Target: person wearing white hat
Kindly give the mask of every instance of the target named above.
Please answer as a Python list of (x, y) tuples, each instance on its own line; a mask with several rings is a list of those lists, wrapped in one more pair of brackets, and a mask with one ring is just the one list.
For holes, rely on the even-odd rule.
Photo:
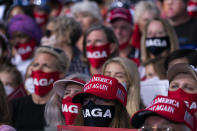
[(80, 108), (80, 104), (72, 103), (72, 97), (76, 94), (82, 91), (82, 89), (85, 83), (90, 79), (89, 76), (83, 74), (77, 73), (76, 74), (72, 74), (68, 76), (63, 79), (56, 81), (53, 86), (53, 94), (50, 98), (46, 105), (45, 112), (45, 118), (47, 126), (47, 128), (55, 127), (58, 125), (72, 125), (78, 113), (78, 109)]

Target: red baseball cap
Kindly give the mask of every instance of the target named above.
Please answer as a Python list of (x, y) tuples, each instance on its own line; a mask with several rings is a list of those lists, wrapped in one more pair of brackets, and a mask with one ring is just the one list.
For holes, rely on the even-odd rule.
[(123, 19), (129, 22), (130, 23), (132, 23), (132, 18), (130, 10), (125, 8), (115, 8), (111, 10), (108, 15), (107, 21), (110, 22), (114, 21), (116, 19)]
[(72, 101), (76, 103), (80, 103), (87, 94), (92, 94), (101, 98), (111, 100), (117, 100), (121, 102), (124, 106), (126, 106), (127, 100), (127, 93), (124, 87), (114, 78), (98, 74), (96, 74), (91, 78), (89, 82), (88, 82), (84, 85), (83, 92), (79, 93), (74, 96)]
[(69, 83), (73, 83), (78, 84), (84, 86), (84, 85), (86, 82), (80, 79), (76, 78), (69, 79), (65, 78), (66, 79), (56, 80), (58, 81), (54, 82), (53, 87), (55, 92), (61, 97), (65, 96), (64, 95), (65, 86)]
[(153, 115), (157, 115), (169, 120), (176, 123), (182, 123), (184, 124), (193, 131), (197, 130), (196, 129), (196, 119), (193, 113), (191, 113), (190, 109), (185, 105), (184, 101), (179, 100), (177, 99), (173, 99), (166, 96), (157, 96), (152, 102), (150, 106), (145, 109), (139, 111), (135, 113), (131, 119), (131, 123), (135, 128), (139, 128), (143, 126), (143, 124), (148, 116)]

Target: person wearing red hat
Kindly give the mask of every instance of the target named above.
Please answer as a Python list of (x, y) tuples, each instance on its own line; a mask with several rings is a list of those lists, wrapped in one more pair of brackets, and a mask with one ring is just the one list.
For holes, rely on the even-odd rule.
[(126, 8), (122, 7), (116, 7), (118, 8), (114, 8), (109, 11), (107, 20), (111, 25), (114, 31), (119, 42), (119, 53), (121, 57), (127, 57), (131, 59), (139, 65), (139, 58), (138, 60), (139, 55), (139, 51), (134, 48), (131, 44), (131, 38), (133, 30), (132, 17), (130, 10)]
[(53, 89), (54, 93), (53, 94), (50, 98), (46, 105), (45, 112), (45, 117), (46, 123), (48, 128), (55, 127), (58, 125), (72, 125), (78, 113), (78, 111), (81, 105), (80, 104), (72, 103), (72, 99), (74, 95), (82, 91), (82, 89), (85, 83), (90, 79), (89, 76), (83, 74), (77, 73), (76, 74), (72, 74), (64, 78), (65, 79), (57, 80), (53, 85)]
[(189, 108), (185, 105), (184, 101), (172, 98), (165, 96), (157, 96), (146, 109), (143, 109), (135, 113), (131, 119), (131, 123), (134, 127), (139, 129), (141, 131), (189, 131), (196, 131), (196, 119), (194, 115)]
[(127, 93), (125, 88), (114, 78), (102, 75), (95, 74), (84, 86), (83, 91), (84, 92), (79, 93), (73, 97), (73, 102), (78, 103), (80, 103), (82, 106), (81, 110), (79, 110), (79, 114), (76, 119), (75, 124), (75, 125), (82, 126), (88, 126), (103, 127), (124, 128), (131, 128), (131, 126), (129, 122), (129, 117), (128, 112), (127, 112), (125, 107), (127, 102)]
[(194, 112), (197, 112), (197, 68), (191, 65), (184, 63), (178, 63), (180, 64), (176, 64), (170, 68), (169, 69), (167, 73), (167, 77), (170, 83), (169, 89), (168, 92), (168, 96), (172, 98), (180, 99), (184, 101), (185, 101), (186, 105)]

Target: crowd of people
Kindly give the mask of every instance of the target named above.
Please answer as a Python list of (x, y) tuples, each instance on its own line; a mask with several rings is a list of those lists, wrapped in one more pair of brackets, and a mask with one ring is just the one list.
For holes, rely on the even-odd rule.
[(56, 130), (58, 125), (86, 126), (119, 128), (138, 129), (141, 131), (163, 130), (161, 131), (197, 131), (197, 0), (141, 0), (137, 1), (133, 0), (1, 0), (0, 5), (0, 114), (0, 131), (33, 130)]

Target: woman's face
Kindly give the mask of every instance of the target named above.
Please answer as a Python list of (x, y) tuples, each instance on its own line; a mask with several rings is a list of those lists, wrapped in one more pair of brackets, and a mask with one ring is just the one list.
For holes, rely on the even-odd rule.
[(171, 91), (175, 91), (179, 89), (180, 88), (185, 92), (191, 94), (197, 94), (197, 82), (191, 75), (187, 74), (186, 74), (180, 73), (182, 74), (179, 74), (176, 76), (175, 77), (170, 83), (170, 85), (169, 90)]
[(37, 54), (36, 54), (34, 58), (34, 60), (32, 64), (32, 67), (31, 67), (33, 71), (41, 70), (42, 71), (48, 73), (57, 71), (57, 58), (54, 56), (50, 54), (42, 52), (41, 52)]
[(14, 89), (17, 88), (16, 83), (15, 84), (14, 79), (11, 73), (5, 72), (1, 72), (0, 75), (0, 79), (2, 82), (4, 86), (6, 86), (10, 87)]
[(87, 37), (86, 42), (86, 47), (91, 46), (102, 46), (106, 44), (107, 44), (108, 41), (105, 33), (103, 30), (95, 30), (90, 33), (89, 34)]
[(82, 100), (82, 105), (84, 106), (87, 105), (91, 100), (94, 104), (98, 105), (102, 105), (113, 106), (115, 105), (115, 102), (112, 100), (108, 100), (98, 97), (94, 95), (89, 95)]
[(112, 77), (117, 79), (120, 83), (127, 82), (128, 82), (128, 81), (125, 70), (123, 68), (121, 65), (115, 62), (110, 62), (112, 63), (109, 63), (106, 67), (104, 71), (104, 75)]
[(75, 18), (81, 25), (83, 32), (87, 32), (86, 31), (90, 26), (96, 22), (96, 19), (88, 12), (79, 12), (74, 14)]
[(146, 35), (147, 38), (156, 37), (162, 37), (167, 35), (165, 30), (161, 22), (156, 20), (153, 20), (153, 22), (152, 20), (148, 26), (147, 31), (147, 37)]
[(25, 43), (29, 41), (30, 39), (31, 38), (27, 35), (21, 32), (14, 32), (13, 31), (12, 36), (10, 40), (10, 43), (14, 46), (15, 46), (19, 43)]
[(78, 84), (71, 83), (67, 85), (66, 86), (66, 87), (64, 91), (64, 97), (62, 98), (65, 98), (69, 96), (72, 97), (76, 94), (82, 91), (83, 86)]
[(147, 22), (153, 18), (153, 14), (149, 11), (145, 11), (140, 17), (138, 22), (139, 26), (141, 32), (143, 32), (144, 29)]
[(41, 41), (41, 45), (43, 45), (54, 46), (57, 42), (56, 33), (55, 35), (54, 29), (55, 23), (53, 22), (49, 22), (46, 27), (45, 34), (42, 38)]
[(150, 79), (157, 76), (157, 75), (152, 64), (149, 64), (145, 66), (145, 73), (146, 79)]

